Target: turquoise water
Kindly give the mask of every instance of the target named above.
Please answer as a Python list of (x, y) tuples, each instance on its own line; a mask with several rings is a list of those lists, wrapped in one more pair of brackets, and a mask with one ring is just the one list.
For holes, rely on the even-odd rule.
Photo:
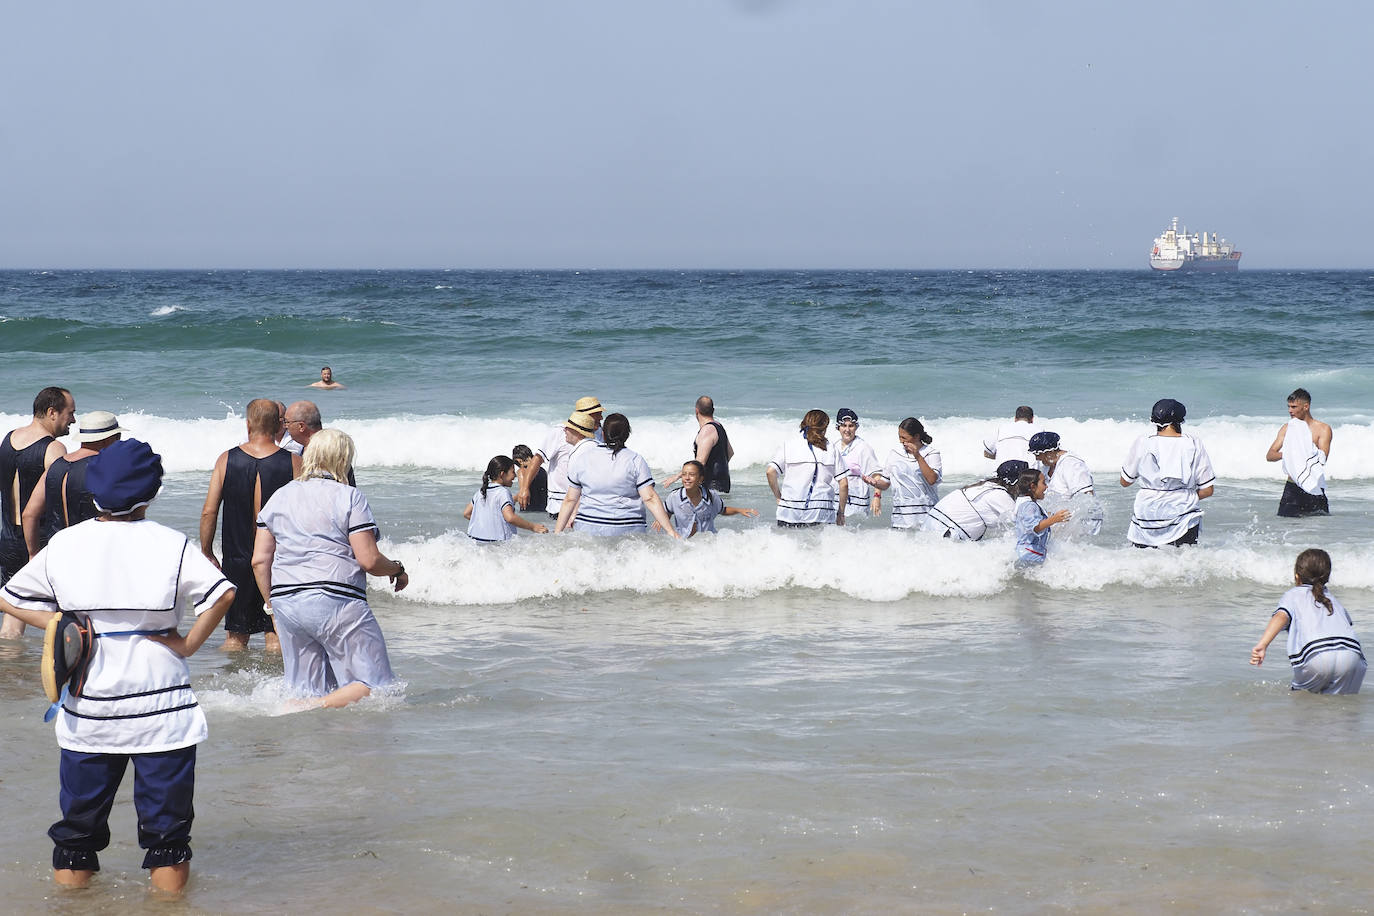
[[(1325, 546), (1335, 558), (1334, 586), (1366, 640), (1374, 639), (1374, 410), (1370, 409), (1374, 276), (1367, 272), (1241, 272), (1235, 276), (1179, 277), (1137, 272), (84, 272), (0, 272), (0, 426), (17, 426), (43, 384), (69, 386), (82, 410), (109, 408), (163, 455), (169, 474), (152, 516), (193, 536), (214, 457), (243, 438), (243, 407), (251, 397), (311, 398), (359, 443), (359, 481), (414, 585), (400, 596), (372, 593), (404, 691), (335, 715), (281, 715), (280, 663), (256, 651), (231, 660), (207, 649), (192, 662), (212, 736), (202, 748), (191, 912), (328, 909), (344, 912), (942, 912), (1359, 910), (1374, 889), (1358, 839), (1374, 824), (1374, 791), (1366, 777), (1374, 729), (1364, 698), (1290, 697), (1281, 657), (1256, 670), (1245, 662), (1303, 547)], [(889, 531), (883, 518), (825, 531), (777, 532), (762, 467), (807, 409), (853, 407), (881, 456), (904, 415), (923, 417), (945, 459), (944, 491), (989, 473), (981, 438), (1023, 402), (1090, 463), (1107, 518), (1100, 536), (1056, 536), (1045, 568), (1018, 574), (1006, 540), (954, 545)], [(489, 457), (541, 439), (586, 394), (632, 418), (632, 439), (661, 480), (684, 458), (695, 429), (690, 405), (710, 393), (737, 449), (731, 503), (760, 508), (761, 519), (724, 519), (720, 536), (679, 545), (648, 535), (610, 543), (532, 536), (495, 551), (469, 542), (458, 517)], [(0, 651), (0, 715), (7, 717), (9, 835), (0, 844), (0, 892), (23, 911), (92, 913), (142, 902), (131, 811), (122, 800), (98, 888), (82, 898), (50, 894), (44, 831), (55, 815), (55, 746), (41, 719), (34, 640)], [(1116, 485), (1116, 469), (1158, 397), (1181, 399), (1219, 474), (1198, 549), (1136, 552), (1123, 541), (1133, 493)], [(1263, 458), (1296, 385), (1312, 390), (1314, 414), (1332, 424), (1331, 518), (1282, 521), (1273, 517), (1284, 476)], [(348, 390), (310, 391), (325, 363)]]

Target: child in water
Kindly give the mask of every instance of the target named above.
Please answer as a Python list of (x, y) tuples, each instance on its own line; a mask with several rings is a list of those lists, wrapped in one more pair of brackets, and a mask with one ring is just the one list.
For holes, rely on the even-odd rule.
[(1016, 566), (1021, 567), (1043, 564), (1047, 554), (1051, 526), (1069, 520), (1070, 512), (1065, 508), (1047, 516), (1040, 502), (1044, 497), (1047, 487), (1047, 480), (1044, 474), (1038, 470), (1026, 470), (1021, 473), (1016, 485), (1017, 500), (1015, 504), (1014, 527), (1017, 538), (1016, 551)]
[(480, 489), (476, 492), (463, 512), (463, 517), (469, 520), (468, 536), (480, 542), (498, 542), (512, 539), (517, 528), (541, 534), (548, 533), (546, 525), (528, 522), (516, 513), (509, 488), (516, 476), (515, 463), (508, 456), (498, 455), (491, 459), (483, 476)]
[(758, 516), (758, 511), (751, 508), (737, 508), (725, 506), (720, 495), (701, 486), (704, 475), (704, 466), (696, 460), (688, 460), (683, 466), (680, 476), (683, 486), (664, 501), (674, 527), (682, 538), (687, 538), (699, 532), (716, 532), (714, 518), (718, 515), (742, 515), (753, 518)]
[(1251, 665), (1262, 665), (1267, 647), (1282, 630), (1288, 629), (1288, 657), (1293, 669), (1291, 689), (1326, 694), (1357, 694), (1368, 666), (1360, 643), (1355, 635), (1351, 618), (1339, 601), (1325, 590), (1331, 571), (1331, 559), (1323, 549), (1307, 549), (1298, 555), (1294, 570), (1295, 587), (1285, 593), (1258, 643), (1251, 649)]

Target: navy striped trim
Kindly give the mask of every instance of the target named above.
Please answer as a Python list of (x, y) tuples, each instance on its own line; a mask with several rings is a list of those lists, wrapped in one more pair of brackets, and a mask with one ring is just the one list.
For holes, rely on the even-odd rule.
[(356, 531), (370, 529), (375, 529), (379, 531), (379, 526), (374, 522), (364, 524), (348, 528), (348, 533), (352, 533)]
[(78, 695), (79, 699), (97, 702), (111, 702), (191, 689), (191, 684), (189, 683), (159, 688), (151, 690), (116, 696), (95, 696), (83, 693)]
[(234, 588), (237, 588), (227, 578), (221, 577), (207, 592), (205, 596), (193, 603), (193, 608), (199, 608), (212, 597), (222, 584), (227, 584)]
[(106, 721), (143, 718), (159, 715), (169, 714), (197, 707), (199, 703), (193, 702), (175, 707), (139, 713), (105, 716), (95, 716), (76, 712), (65, 705), (62, 710), (73, 717), (89, 720)]
[(365, 600), (367, 590), (343, 583), (327, 580), (316, 581), (275, 585), (270, 590), (271, 597), (286, 596), (312, 590), (319, 590), (334, 595)]
[(30, 596), (26, 595), (22, 595), (8, 587), (3, 589), (4, 593), (19, 601), (31, 602), (45, 604), (57, 605), (56, 599), (36, 595)]
[(583, 522), (591, 524), (610, 526), (643, 526), (646, 522), (646, 516), (643, 512), (637, 516), (616, 518), (590, 515), (579, 512), (575, 518), (575, 522)]
[(1340, 650), (1354, 650), (1364, 659), (1362, 647), (1358, 640), (1353, 637), (1339, 636), (1332, 636), (1314, 640), (1305, 645), (1298, 653), (1288, 655), (1292, 666), (1299, 666), (1306, 663), (1314, 656), (1324, 652)]

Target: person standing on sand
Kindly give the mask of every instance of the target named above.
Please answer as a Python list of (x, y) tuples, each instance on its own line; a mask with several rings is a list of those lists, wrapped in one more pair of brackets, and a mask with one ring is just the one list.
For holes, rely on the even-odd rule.
[[(257, 587), (251, 563), (256, 533), (255, 524), (259, 512), (275, 492), (300, 474), (301, 458), (276, 444), (279, 415), (275, 401), (255, 398), (246, 408), (247, 442), (221, 453), (214, 466), (200, 520), (199, 534), (202, 553), (226, 574), (238, 592), (225, 620), (224, 651), (246, 650), (251, 635), (263, 632), (267, 652), (281, 652), (272, 618), (263, 610), (264, 598)], [(212, 546), (222, 504), (224, 510), (221, 538), (222, 561), (216, 559)]]
[(1311, 515), (1329, 515), (1329, 505), (1325, 489), (1326, 477), (1325, 470), (1332, 438), (1332, 427), (1311, 417), (1311, 397), (1307, 389), (1297, 388), (1287, 399), (1290, 420), (1282, 427), (1266, 455), (1266, 461), (1281, 463), (1288, 478), (1276, 513), (1280, 517), (1299, 517)]
[(331, 367), (326, 366), (321, 369), (321, 378), (307, 387), (328, 390), (341, 390), (347, 386), (333, 380)]
[[(57, 438), (67, 435), (75, 417), (75, 402), (69, 390), (58, 387), (47, 387), (38, 393), (33, 402), (33, 419), (29, 424), (11, 431), (0, 442), (0, 587), (28, 562), (29, 556), (22, 525), (23, 511), (32, 495), (55, 460), (66, 453), (66, 447)], [(17, 639), (23, 636), (24, 623), (16, 618), (7, 617), (0, 626), (0, 638)]]
[[(233, 585), (180, 533), (146, 518), (147, 507), (160, 491), (163, 474), (160, 458), (142, 441), (130, 439), (116, 442), (89, 460), (86, 482), (101, 513), (99, 517), (56, 533), (48, 545), (0, 591), (0, 610), (40, 629), (54, 620), (54, 608), (78, 613), (97, 638), (84, 684), (63, 698), (57, 712), (61, 819), (51, 826), (53, 883), (66, 887), (86, 887), (100, 867), (98, 854), (110, 844), (109, 815), (128, 764), (134, 765), (133, 803), (138, 816), (138, 839), (154, 890), (178, 894), (188, 881), (197, 745), (208, 737), (207, 722), (192, 690), (186, 661), (215, 630), (234, 597)], [(184, 607), (198, 615), (184, 638), (177, 633)]]

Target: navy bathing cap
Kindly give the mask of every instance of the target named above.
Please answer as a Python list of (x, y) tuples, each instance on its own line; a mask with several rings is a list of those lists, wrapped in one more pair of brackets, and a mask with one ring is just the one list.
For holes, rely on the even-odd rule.
[(1060, 443), (1060, 437), (1056, 432), (1042, 431), (1033, 435), (1029, 440), (1028, 449), (1033, 453), (1037, 453), (1052, 450), (1058, 450)]
[(100, 510), (118, 515), (127, 514), (142, 505), (146, 505), (156, 496), (161, 486), (163, 473), (160, 457), (144, 442), (133, 438), (120, 440), (90, 458), (86, 478), (86, 486)]
[(856, 412), (849, 408), (842, 408), (837, 412), (836, 419), (836, 424), (847, 421), (858, 422), (859, 418)]
[(1009, 485), (1017, 482), (1021, 473), (1029, 469), (1028, 463), (1018, 459), (1003, 461), (997, 468), (996, 475), (998, 479)]
[(1165, 398), (1157, 401), (1153, 406), (1151, 414), (1151, 419), (1154, 424), (1161, 425), (1184, 422), (1186, 414), (1185, 405), (1173, 399)]

